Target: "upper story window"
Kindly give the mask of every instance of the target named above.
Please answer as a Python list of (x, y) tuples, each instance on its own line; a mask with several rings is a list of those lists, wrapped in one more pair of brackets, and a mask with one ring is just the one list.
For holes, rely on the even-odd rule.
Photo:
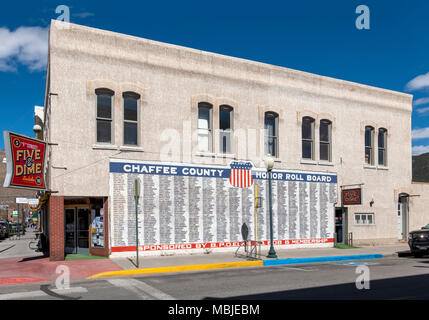
[(226, 105), (221, 105), (219, 111), (219, 118), (220, 140), (220, 153), (231, 153), (231, 137), (233, 128), (232, 123), (233, 125), (233, 108)]
[(124, 120), (124, 132), (123, 130), (124, 145), (130, 145), (137, 146), (139, 141), (139, 134), (138, 136), (139, 128), (139, 112), (138, 108), (140, 96), (139, 94), (131, 92), (123, 92), (124, 114), (123, 112)]
[(305, 159), (314, 160), (314, 125), (315, 121), (313, 118), (309, 117), (304, 117), (302, 120), (302, 158)]
[(387, 130), (383, 128), (380, 128), (378, 132), (378, 164), (381, 166), (387, 166), (387, 151), (386, 153), (387, 147)]
[(96, 143), (112, 143), (112, 133), (113, 129), (112, 124), (113, 115), (112, 106), (112, 102), (114, 94), (113, 90), (105, 89), (96, 89), (95, 92), (97, 97), (96, 116)]
[(372, 165), (374, 165), (374, 128), (371, 126), (366, 126), (365, 129), (365, 164)]
[(269, 154), (275, 157), (279, 157), (278, 150), (278, 114), (273, 112), (266, 112), (264, 120), (265, 138), (264, 142), (265, 148), (265, 155)]
[(207, 152), (212, 152), (212, 105), (208, 103), (204, 102), (200, 102), (198, 105), (198, 151)]
[(320, 121), (319, 133), (320, 153), (320, 160), (329, 161), (330, 163), (331, 159), (331, 151), (332, 129), (332, 123), (330, 120), (324, 119)]

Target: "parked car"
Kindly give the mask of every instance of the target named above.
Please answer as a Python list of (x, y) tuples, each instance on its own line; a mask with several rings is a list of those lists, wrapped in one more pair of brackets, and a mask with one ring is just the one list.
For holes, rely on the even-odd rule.
[(0, 230), (0, 235), (2, 239), (9, 237), (10, 232), (9, 227), (9, 223), (6, 221), (0, 221), (0, 226), (1, 232)]
[(419, 230), (412, 231), (409, 233), (408, 242), (410, 249), (411, 253), (416, 257), (420, 257), (424, 255), (425, 254), (429, 254), (429, 224), (426, 225)]

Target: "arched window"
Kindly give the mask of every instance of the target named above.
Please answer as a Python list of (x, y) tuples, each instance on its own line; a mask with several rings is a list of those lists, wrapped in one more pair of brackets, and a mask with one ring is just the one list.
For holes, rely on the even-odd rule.
[(112, 106), (112, 99), (114, 95), (114, 91), (105, 88), (95, 89), (95, 93), (97, 97), (96, 108), (96, 143), (112, 143), (112, 121), (113, 117)]
[(211, 104), (204, 102), (200, 102), (198, 105), (198, 151), (205, 152), (212, 152), (212, 110), (213, 108)]
[(265, 148), (265, 155), (269, 154), (275, 157), (279, 157), (278, 150), (278, 114), (274, 112), (266, 112), (265, 115), (264, 120), (265, 138), (264, 142)]
[(331, 162), (331, 153), (332, 145), (331, 147), (332, 133), (332, 123), (331, 121), (326, 119), (322, 119), (320, 122), (319, 132), (320, 154), (320, 160), (327, 161)]
[(220, 153), (231, 153), (231, 139), (233, 127), (233, 108), (227, 105), (221, 105), (219, 109), (219, 118), (220, 140)]
[(139, 131), (139, 110), (138, 110), (140, 95), (136, 93), (132, 92), (123, 92), (123, 107), (124, 125), (123, 130), (124, 145), (128, 145), (137, 146), (139, 142), (139, 137), (138, 133)]
[(383, 128), (380, 128), (378, 132), (378, 164), (381, 166), (387, 166), (387, 129)]
[(365, 129), (365, 163), (369, 165), (374, 165), (374, 128), (371, 126), (366, 126)]
[(309, 117), (303, 117), (302, 122), (302, 158), (305, 159), (314, 160), (314, 125), (315, 121), (313, 118)]

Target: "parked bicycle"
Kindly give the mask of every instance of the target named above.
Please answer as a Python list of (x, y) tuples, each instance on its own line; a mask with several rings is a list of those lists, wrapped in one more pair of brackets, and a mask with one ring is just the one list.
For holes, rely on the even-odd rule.
[(29, 243), (29, 248), (32, 250), (36, 250), (34, 251), (40, 252), (42, 249), (41, 240), (41, 236), (40, 238), (41, 233), (39, 232), (35, 234), (35, 239), (31, 240)]

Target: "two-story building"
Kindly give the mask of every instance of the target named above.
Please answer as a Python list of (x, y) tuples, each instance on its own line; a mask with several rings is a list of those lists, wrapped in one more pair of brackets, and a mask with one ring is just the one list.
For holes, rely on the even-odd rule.
[[(424, 186), (415, 193), (411, 184), (411, 126), (412, 96), (406, 94), (275, 66), (168, 44), (78, 25), (52, 21), (49, 38), (49, 53), (43, 121), (43, 138), (50, 143), (47, 182), (52, 194), (45, 210), (51, 259), (61, 260), (67, 252), (88, 252), (95, 255), (131, 254), (135, 251), (137, 230), (141, 253), (154, 254), (235, 249), (241, 239), (241, 226), (246, 223), (250, 231), (250, 238), (261, 240), (265, 246), (269, 238), (268, 182), (264, 161), (268, 153), (275, 159), (272, 180), (274, 237), (276, 247), (329, 246), (346, 241), (351, 232), (354, 244), (387, 244), (405, 240), (410, 229), (419, 227), (429, 217), (429, 213), (413, 209), (413, 204), (424, 209)], [(359, 204), (342, 206), (341, 189), (361, 188)], [(135, 179), (139, 185), (138, 225), (136, 229)], [(256, 192), (263, 206), (254, 208)]]

